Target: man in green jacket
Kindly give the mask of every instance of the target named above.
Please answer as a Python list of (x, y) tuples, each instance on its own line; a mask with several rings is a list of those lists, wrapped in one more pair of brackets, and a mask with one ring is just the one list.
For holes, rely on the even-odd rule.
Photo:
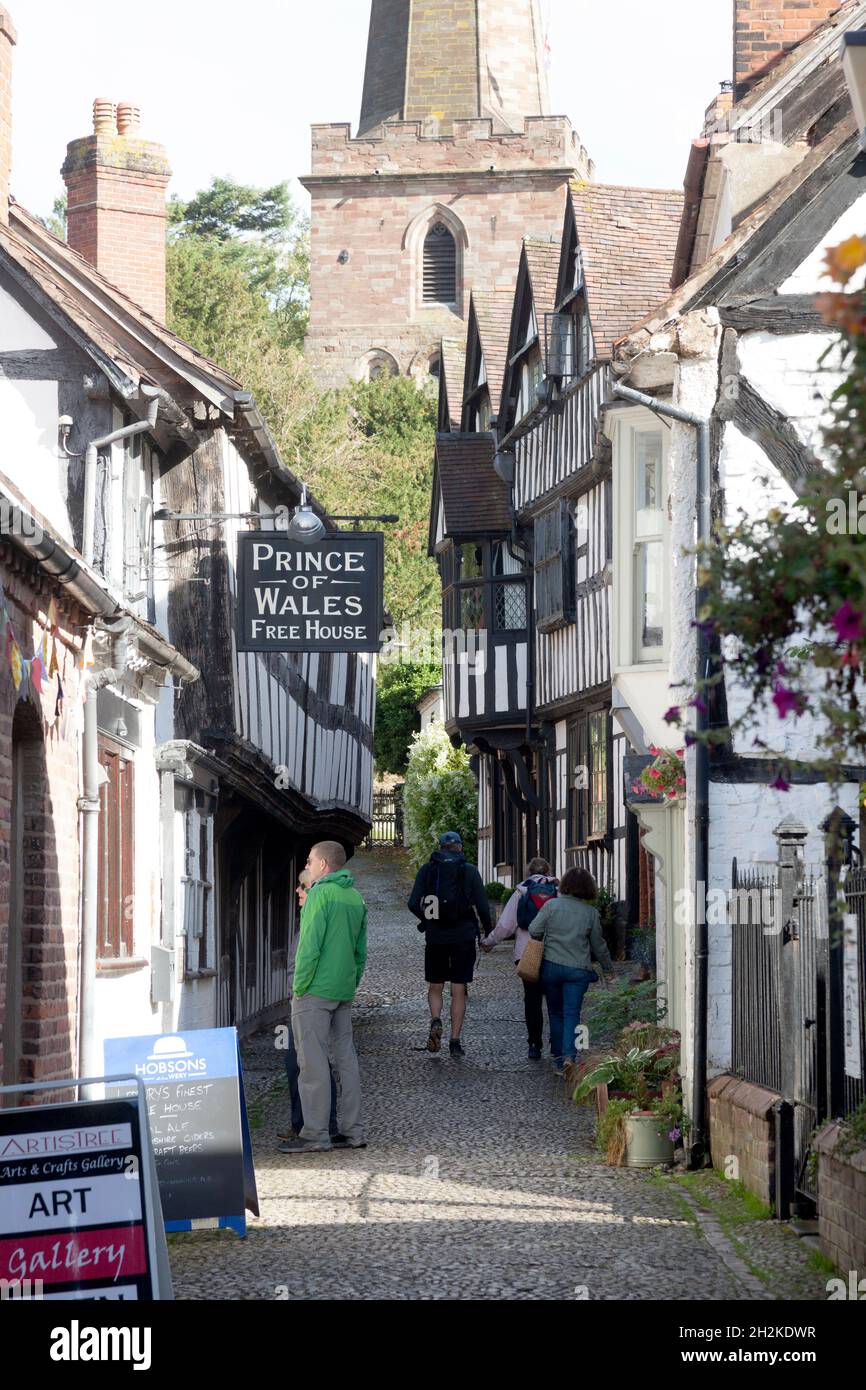
[(331, 1098), (330, 1063), (337, 1079), (339, 1128), (350, 1148), (366, 1148), (361, 1119), (361, 1093), (358, 1061), (353, 1042), (351, 1008), (366, 962), (367, 907), (345, 866), (347, 857), (340, 843), (325, 841), (312, 847), (305, 868), (311, 885), (301, 915), (293, 986), (292, 1024), (300, 1071), (298, 1088), (305, 1122), (299, 1139), (282, 1142), (281, 1149), (287, 1152), (313, 1152), (330, 1150), (329, 1117)]

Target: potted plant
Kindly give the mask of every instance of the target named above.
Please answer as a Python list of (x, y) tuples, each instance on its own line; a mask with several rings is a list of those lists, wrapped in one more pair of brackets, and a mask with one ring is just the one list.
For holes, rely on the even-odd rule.
[(671, 1164), (674, 1157), (674, 1145), (682, 1139), (685, 1123), (679, 1080), (679, 1035), (657, 1025), (638, 1023), (624, 1030), (618, 1049), (580, 1075), (572, 1097), (578, 1103), (587, 1102), (595, 1095), (598, 1110), (597, 1141), (608, 1162), (617, 1166), (648, 1167)]
[(659, 801), (672, 802), (684, 797), (686, 792), (686, 782), (684, 756), (685, 749), (674, 750), (662, 749), (651, 744), (650, 751), (654, 761), (644, 769), (632, 787), (632, 791), (641, 795), (649, 794)]
[(490, 906), (494, 925), (501, 914), (505, 903), (513, 891), (509, 886), (498, 881), (492, 881), (484, 885), (484, 890)]

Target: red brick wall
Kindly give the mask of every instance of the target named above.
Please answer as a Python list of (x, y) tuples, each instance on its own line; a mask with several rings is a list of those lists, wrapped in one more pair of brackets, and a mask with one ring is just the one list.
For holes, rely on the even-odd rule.
[(710, 1147), (713, 1167), (722, 1174), (738, 1179), (772, 1209), (775, 1201), (775, 1108), (781, 1098), (777, 1093), (724, 1073), (713, 1079), (708, 1086)]
[(68, 242), (113, 283), (160, 321), (165, 320), (165, 277), (166, 187), (171, 174), (162, 147), (134, 136), (98, 133), (69, 143), (63, 173), (68, 192)]
[(866, 1277), (866, 1150), (855, 1147), (849, 1152), (845, 1143), (846, 1133), (844, 1125), (834, 1122), (824, 1128), (815, 1145), (819, 1157), (818, 1180), (818, 1204), (819, 1234), (822, 1252), (829, 1257), (843, 1275), (852, 1270), (858, 1271), (858, 1278)]
[(8, 223), (8, 205), (9, 183), (12, 161), (12, 116), (11, 99), (13, 47), (16, 41), (15, 31), (8, 11), (0, 5), (0, 222)]
[(734, 73), (735, 93), (737, 100), (788, 51), (803, 39), (840, 7), (842, 0), (734, 0)]
[[(77, 1075), (77, 995), (79, 923), (78, 740), (63, 740), (59, 727), (46, 731), (40, 715), (53, 709), (56, 682), (39, 705), (19, 700), (4, 649), (0, 656), (0, 1018), (5, 1022), (7, 998), (13, 999), (18, 992), (7, 993), (10, 921), (13, 726), (23, 742), (26, 817), (23, 826), (22, 920), (12, 928), (20, 932), (20, 999), (21, 1061), (16, 1080), (25, 1082)], [(7, 547), (0, 554), (0, 572), (15, 633), (20, 643), (32, 652), (52, 594), (44, 580), (31, 578)], [(70, 645), (80, 639), (83, 616), (62, 592), (55, 596), (60, 612), (61, 638)], [(72, 699), (77, 688), (78, 672), (67, 662), (66, 698)], [(0, 1076), (3, 1072), (2, 1041), (0, 1037)]]

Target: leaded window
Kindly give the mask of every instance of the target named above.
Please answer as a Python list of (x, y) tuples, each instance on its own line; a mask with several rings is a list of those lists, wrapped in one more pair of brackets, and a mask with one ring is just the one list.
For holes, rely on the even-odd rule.
[(536, 517), (534, 530), (535, 607), (538, 630), (548, 631), (574, 620), (573, 544), (573, 528), (567, 502), (562, 499)]

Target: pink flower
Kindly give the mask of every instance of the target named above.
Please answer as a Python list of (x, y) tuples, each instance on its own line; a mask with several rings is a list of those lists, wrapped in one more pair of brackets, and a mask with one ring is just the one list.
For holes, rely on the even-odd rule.
[(677, 781), (677, 785), (685, 785), (687, 780), (683, 777), (678, 777)]
[(772, 698), (780, 718), (784, 719), (791, 712), (798, 716), (803, 712), (803, 703), (801, 697), (794, 691), (777, 681), (775, 685)]
[(656, 746), (650, 744), (649, 749), (650, 755), (657, 756), (658, 754), (658, 750)]
[(790, 788), (790, 783), (785, 779), (784, 774), (780, 773), (775, 780), (770, 785), (771, 789), (787, 792)]
[(863, 629), (863, 614), (857, 610), (847, 601), (833, 614), (831, 621), (836, 630), (839, 642), (854, 642), (862, 639), (866, 634)]
[(679, 721), (681, 714), (681, 708), (677, 706), (669, 708), (663, 717), (666, 723), (676, 723)]
[(649, 774), (652, 778), (658, 780), (661, 776), (661, 772), (657, 769), (653, 768), (649, 770)]

